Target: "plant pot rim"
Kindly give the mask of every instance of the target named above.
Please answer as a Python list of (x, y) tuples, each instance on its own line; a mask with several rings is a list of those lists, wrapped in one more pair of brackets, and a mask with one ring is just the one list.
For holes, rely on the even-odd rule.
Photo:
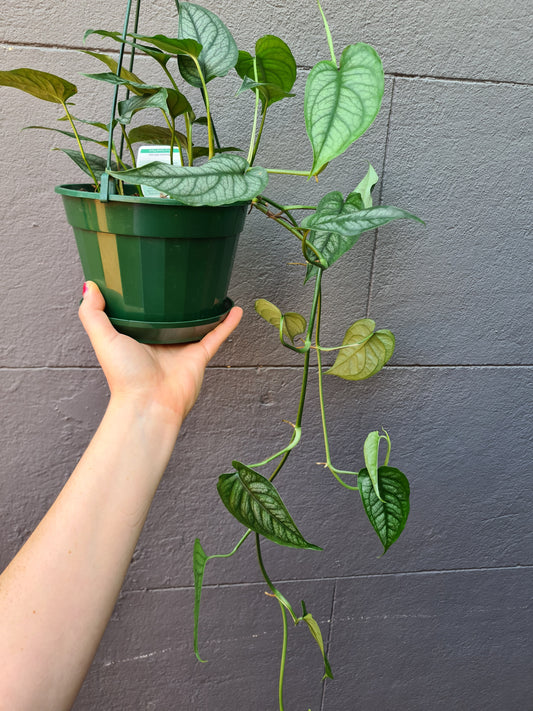
[[(187, 205), (175, 199), (170, 198), (148, 197), (143, 197), (131, 195), (110, 194), (109, 197), (109, 202), (129, 203), (140, 204), (158, 205), (163, 207), (167, 206), (188, 208), (192, 209), (214, 207), (205, 205), (199, 206), (193, 206)], [(92, 184), (63, 184), (55, 187), (54, 191), (60, 195), (65, 196), (100, 201), (100, 193), (94, 192)], [(235, 207), (249, 205), (251, 201), (239, 201), (216, 206), (216, 208)]]

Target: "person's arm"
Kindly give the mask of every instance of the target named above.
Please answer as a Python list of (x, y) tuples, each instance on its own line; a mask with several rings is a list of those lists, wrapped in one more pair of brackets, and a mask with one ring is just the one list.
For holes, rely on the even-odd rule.
[(104, 301), (96, 285), (88, 283), (80, 310), (80, 316), (108, 381), (111, 397), (104, 417), (93, 439), (63, 490), (35, 531), (0, 577), (0, 711), (63, 711), (71, 707), (90, 665), (111, 614), (153, 497), (171, 455), (180, 426), (198, 396), (205, 367), (220, 345), (238, 324), (242, 311), (235, 307), (223, 323), (198, 343), (176, 346), (145, 346), (115, 332), (103, 310)]

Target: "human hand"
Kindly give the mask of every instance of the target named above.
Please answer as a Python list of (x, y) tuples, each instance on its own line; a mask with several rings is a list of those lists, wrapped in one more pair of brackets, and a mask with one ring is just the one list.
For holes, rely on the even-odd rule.
[(225, 320), (199, 342), (173, 345), (146, 345), (116, 331), (104, 311), (105, 301), (97, 285), (90, 281), (85, 283), (83, 300), (79, 310), (79, 317), (87, 333), (110, 388), (112, 399), (136, 402), (142, 407), (156, 406), (179, 426), (198, 397), (206, 365), (224, 341), (238, 325), (243, 313), (241, 307), (234, 307)]

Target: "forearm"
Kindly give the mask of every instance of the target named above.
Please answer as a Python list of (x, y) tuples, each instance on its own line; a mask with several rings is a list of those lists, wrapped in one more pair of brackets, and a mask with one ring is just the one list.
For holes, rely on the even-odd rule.
[(100, 426), (87, 450), (56, 501), (36, 530), (0, 578), (0, 711), (23, 711), (38, 708), (42, 711), (59, 711), (70, 708), (85, 676), (112, 611), (153, 497), (172, 451), (180, 423), (159, 408), (127, 402), (117, 402), (112, 399)]

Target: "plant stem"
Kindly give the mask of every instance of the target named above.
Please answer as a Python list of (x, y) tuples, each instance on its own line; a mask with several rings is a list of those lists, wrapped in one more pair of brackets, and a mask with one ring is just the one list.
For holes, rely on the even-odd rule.
[(333, 467), (331, 460), (326, 423), (323, 390), (321, 355), (319, 343), (320, 331), (321, 307), (321, 294), (319, 286), (319, 291), (317, 309), (317, 320), (315, 336), (315, 341), (317, 349), (317, 355), (319, 395), (322, 424), (326, 458), (326, 465), (333, 475), (341, 485), (350, 490), (358, 490), (358, 488), (347, 484), (342, 480), (339, 474), (344, 474), (357, 475), (357, 472), (351, 472), (338, 470)]
[[(255, 143), (256, 132), (257, 126), (257, 121), (259, 109), (259, 105), (260, 97), (259, 90), (256, 86), (255, 91), (255, 102), (254, 117), (250, 141), (249, 152), (248, 151), (247, 161), (250, 166), (252, 165), (252, 161), (253, 151)], [(253, 60), (254, 70), (254, 74), (255, 82), (258, 83), (257, 66), (257, 62), (255, 56)]]
[(214, 158), (214, 151), (213, 128), (208, 94), (204, 76), (198, 60), (196, 57), (191, 57), (195, 63), (202, 86), (202, 94), (205, 105), (207, 117), (208, 139), (208, 144), (209, 150), (208, 159)]
[[(288, 629), (286, 612), (284, 607), (280, 600), (278, 599), (282, 616), (283, 626), (283, 638), (280, 665), (278, 692), (279, 711), (283, 711), (283, 685), (287, 651), (287, 647)], [(271, 591), (275, 594), (277, 591), (266, 571), (262, 558), (259, 534), (256, 533), (256, 548), (259, 565), (264, 578)]]
[(275, 169), (270, 169), (266, 168), (267, 173), (285, 175), (294, 175), (308, 177), (310, 176), (310, 170), (304, 171), (295, 170)]
[(133, 148), (128, 136), (124, 125), (120, 124), (122, 135), (124, 137), (132, 163), (133, 168), (137, 167), (136, 166), (136, 162), (134, 153)]
[(83, 148), (82, 143), (76, 128), (75, 124), (71, 115), (68, 109), (66, 102), (62, 101), (62, 105), (75, 135), (82, 158), (86, 165), (88, 169), (90, 175), (94, 183), (97, 192), (99, 183), (88, 161)]
[(249, 528), (229, 554), (215, 554), (208, 556), (208, 560), (218, 558), (228, 558), (235, 554), (237, 551), (252, 532)]
[(316, 206), (300, 205), (290, 205), (288, 206), (281, 206), (284, 212), (286, 212), (290, 210), (316, 210), (317, 208)]
[(262, 113), (262, 117), (260, 126), (258, 134), (256, 140), (253, 152), (251, 162), (251, 166), (255, 159), (264, 128), (267, 110), (269, 105), (265, 102)]
[(188, 162), (189, 166), (193, 166), (193, 153), (192, 130), (192, 126), (189, 114), (185, 112), (185, 121), (187, 140), (187, 144)]
[(289, 209), (279, 204), (270, 198), (263, 195), (259, 197), (265, 202), (271, 205), (287, 215), (288, 218), (295, 227), (300, 228), (297, 222), (291, 214), (290, 215)]
[(295, 428), (291, 440), (288, 446), (271, 456), (261, 462), (248, 465), (250, 468), (254, 468), (264, 466), (278, 457), (290, 451), (297, 446), (301, 438), (301, 428)]
[(283, 629), (283, 639), (280, 665), (279, 682), (278, 689), (279, 711), (283, 711), (284, 708), (283, 703), (283, 687), (284, 675), (287, 651), (287, 640), (288, 636), (287, 619), (286, 611), (283, 605), (278, 601), (282, 615)]
[(332, 59), (337, 67), (337, 61), (335, 56), (332, 38), (328, 23), (320, 3), (320, 0), (317, 0), (320, 12), (321, 13), (325, 28), (328, 43)]

